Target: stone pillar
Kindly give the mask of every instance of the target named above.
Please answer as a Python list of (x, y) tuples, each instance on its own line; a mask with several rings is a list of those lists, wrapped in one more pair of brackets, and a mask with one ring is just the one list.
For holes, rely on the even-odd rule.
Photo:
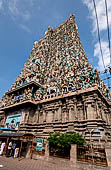
[(28, 123), (29, 119), (29, 110), (27, 110), (25, 114), (24, 123)]
[(82, 104), (79, 108), (79, 117), (80, 115), (79, 120), (83, 120), (84, 119), (83, 116), (84, 112), (83, 108), (84, 109)]
[(54, 113), (54, 121), (58, 121), (58, 114), (59, 108), (56, 108), (56, 109)]
[(97, 99), (96, 101), (96, 116), (99, 120), (100, 118), (99, 109)]
[(44, 109), (43, 112), (43, 122), (46, 122), (46, 113)]
[(45, 157), (48, 161), (49, 157), (49, 144), (50, 143), (46, 142), (45, 147)]
[(106, 155), (107, 165), (111, 167), (111, 145), (106, 144), (105, 149)]
[(74, 115), (75, 117), (74, 112), (74, 101), (70, 99), (71, 100), (67, 100), (67, 104), (68, 114), (68, 119), (69, 121), (73, 121), (75, 119)]
[(62, 111), (61, 106), (59, 106), (58, 111), (58, 121), (61, 121), (62, 119)]
[(71, 144), (70, 156), (70, 160), (72, 165), (74, 166), (76, 164), (77, 158), (77, 145), (73, 144), (72, 146)]
[(94, 114), (94, 107), (92, 107), (92, 103), (88, 103), (87, 101), (87, 119), (91, 120), (89, 119), (95, 119)]
[(36, 110), (35, 117), (35, 123), (38, 123), (39, 121), (39, 112), (40, 111)]
[(69, 108), (69, 121), (73, 121), (74, 119), (74, 112), (73, 108)]
[(41, 109), (39, 112), (39, 123), (43, 123), (43, 111)]
[(74, 119), (77, 120), (78, 120), (77, 107), (77, 103), (75, 99), (74, 104)]
[(62, 111), (62, 122), (66, 122), (67, 120), (67, 111), (68, 110), (64, 109)]

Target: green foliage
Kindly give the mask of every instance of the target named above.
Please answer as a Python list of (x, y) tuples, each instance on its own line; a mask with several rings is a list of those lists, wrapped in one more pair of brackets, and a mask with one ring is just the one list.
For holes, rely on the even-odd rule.
[(70, 132), (72, 133), (63, 133), (65, 134), (56, 133), (50, 134), (49, 138), (47, 139), (49, 143), (50, 146), (53, 147), (59, 147), (64, 149), (66, 148), (70, 148), (71, 146), (71, 144), (83, 145), (85, 142), (84, 138), (82, 137), (83, 136), (75, 132)]

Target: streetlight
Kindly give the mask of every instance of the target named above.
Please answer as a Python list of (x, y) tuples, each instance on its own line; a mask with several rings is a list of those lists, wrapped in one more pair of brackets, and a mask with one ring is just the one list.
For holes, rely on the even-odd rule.
[(92, 164), (94, 164), (93, 153), (93, 149), (91, 141), (91, 134), (94, 130), (95, 129), (91, 129), (90, 134), (90, 144), (92, 152)]
[(91, 144), (91, 134), (94, 130), (95, 129), (91, 129), (90, 134), (90, 146)]

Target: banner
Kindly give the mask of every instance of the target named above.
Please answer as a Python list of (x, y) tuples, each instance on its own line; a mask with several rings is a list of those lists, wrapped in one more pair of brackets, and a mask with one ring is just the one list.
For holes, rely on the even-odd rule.
[(15, 114), (17, 115), (12, 115), (7, 117), (6, 122), (6, 128), (14, 129), (18, 129), (19, 125), (22, 121), (22, 114)]
[(38, 151), (42, 151), (43, 147), (43, 139), (41, 138), (37, 138), (37, 142), (36, 149)]

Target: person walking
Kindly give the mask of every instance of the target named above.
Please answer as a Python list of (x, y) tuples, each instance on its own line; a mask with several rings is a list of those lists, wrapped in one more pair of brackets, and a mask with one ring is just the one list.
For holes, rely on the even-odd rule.
[(4, 141), (1, 145), (0, 152), (0, 157), (2, 155), (5, 147), (5, 143)]
[(9, 142), (9, 143), (6, 155), (8, 158), (10, 155), (10, 154), (12, 147), (12, 142)]
[(14, 156), (16, 145), (15, 140), (12, 146), (12, 151), (11, 156), (14, 157)]
[[(0, 153), (0, 157), (2, 155), (5, 147), (5, 142), (3, 142), (2, 144), (1, 142)], [(0, 164), (0, 168), (3, 168), (3, 166), (4, 165)]]
[(14, 158), (17, 158), (19, 153), (19, 147), (18, 143), (15, 149), (14, 156)]

